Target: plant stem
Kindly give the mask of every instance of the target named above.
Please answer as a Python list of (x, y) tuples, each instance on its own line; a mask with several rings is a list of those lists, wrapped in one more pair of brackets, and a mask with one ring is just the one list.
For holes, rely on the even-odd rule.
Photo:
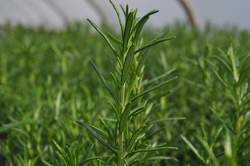
[(124, 144), (123, 146), (124, 138), (124, 133), (122, 133), (119, 138), (119, 151), (120, 149), (119, 154), (119, 158), (118, 165), (120, 166), (124, 166)]
[[(119, 133), (119, 157), (118, 161), (119, 159), (118, 164), (120, 166), (124, 166), (124, 162), (125, 164), (124, 159), (124, 131), (119, 131), (122, 133)], [(126, 104), (126, 85), (125, 83), (120, 87), (122, 87), (120, 93), (121, 97), (120, 98), (121, 111), (120, 112), (121, 116), (124, 112), (124, 111), (128, 111), (126, 110), (125, 110), (127, 102)]]

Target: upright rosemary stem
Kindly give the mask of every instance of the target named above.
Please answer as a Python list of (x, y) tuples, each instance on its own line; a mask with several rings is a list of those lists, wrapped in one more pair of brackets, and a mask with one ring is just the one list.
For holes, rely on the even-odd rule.
[[(137, 129), (141, 127), (142, 116), (140, 115), (139, 114), (136, 118), (136, 127)], [(136, 92), (134, 93), (139, 94), (141, 91), (141, 80), (138, 80), (136, 84), (137, 84), (136, 87)], [(139, 105), (141, 104), (141, 101), (138, 101)]]
[[(121, 133), (119, 133), (119, 142), (118, 140), (119, 148), (119, 158), (118, 165), (120, 166), (124, 166), (125, 162), (124, 161), (124, 131), (121, 131)], [(121, 88), (120, 96), (121, 94), (120, 98), (121, 112), (120, 110), (121, 115), (125, 110), (126, 112), (125, 108), (127, 103), (126, 102), (126, 84), (124, 83)]]
[(124, 166), (124, 144), (123, 146), (124, 138), (124, 134), (122, 133), (119, 137), (119, 151), (120, 149), (119, 154), (119, 158), (118, 165), (120, 166)]
[[(154, 10), (139, 18), (137, 16), (137, 10), (130, 10), (128, 6), (121, 8), (125, 18), (123, 25), (120, 15), (112, 1), (110, 0), (110, 2), (116, 12), (121, 29), (121, 36), (117, 37), (110, 34), (107, 35), (98, 28), (89, 18), (88, 21), (103, 38), (109, 46), (115, 57), (116, 62), (115, 69), (111, 74), (112, 78), (111, 84), (108, 83), (103, 75), (98, 70), (94, 64), (92, 65), (109, 94), (111, 98), (111, 109), (115, 112), (115, 117), (114, 121), (108, 123), (105, 130), (107, 130), (107, 139), (101, 137), (103, 133), (99, 135), (99, 131), (84, 123), (84, 127), (101, 143), (106, 147), (111, 150), (115, 157), (116, 165), (121, 166), (130, 165), (139, 158), (136, 154), (140, 153), (144, 153), (157, 151), (157, 147), (153, 146), (154, 149), (150, 146), (136, 153), (137, 148), (145, 147), (143, 140), (146, 129), (144, 131), (144, 125), (142, 122), (143, 116), (140, 115), (148, 109), (145, 107), (152, 108), (146, 105), (148, 100), (146, 98), (148, 94), (159, 89), (164, 85), (168, 83), (168, 80), (159, 85), (154, 85), (155, 79), (150, 87), (146, 87), (149, 89), (144, 91), (142, 82), (144, 74), (144, 57), (141, 56), (144, 51), (156, 45), (171, 39), (172, 38), (161, 37), (151, 41), (146, 44), (142, 43), (141, 33), (144, 26), (150, 17), (152, 15), (158, 12), (158, 10)], [(116, 140), (114, 145), (113, 141), (114, 136)], [(161, 145), (160, 149), (163, 149)], [(150, 150), (146, 149), (150, 147)], [(107, 127), (109, 123), (111, 124)]]

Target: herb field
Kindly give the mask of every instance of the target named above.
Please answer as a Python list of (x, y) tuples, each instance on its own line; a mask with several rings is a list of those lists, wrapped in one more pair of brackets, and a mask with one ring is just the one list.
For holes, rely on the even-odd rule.
[(23, 27), (7, 28), (0, 31), (0, 165), (26, 166), (45, 165), (49, 166), (112, 165), (124, 166), (129, 165), (173, 165), (246, 166), (250, 165), (250, 89), (249, 85), (250, 77), (250, 32), (231, 28), (224, 29), (209, 26), (199, 31), (190, 30), (185, 24), (178, 24), (158, 29), (150, 28), (142, 29), (149, 18), (158, 11), (153, 11), (141, 17), (133, 10), (126, 8), (121, 12), (112, 4), (118, 15), (118, 28), (114, 30), (106, 26), (97, 27), (90, 19), (85, 25), (75, 24), (60, 32), (51, 32), (43, 30), (31, 30)]

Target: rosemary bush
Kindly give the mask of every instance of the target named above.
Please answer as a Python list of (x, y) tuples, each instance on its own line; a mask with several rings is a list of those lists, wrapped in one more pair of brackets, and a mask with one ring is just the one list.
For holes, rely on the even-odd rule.
[(154, 108), (154, 103), (150, 99), (157, 97), (159, 93), (155, 93), (152, 97), (151, 92), (159, 91), (159, 89), (165, 87), (170, 82), (177, 78), (170, 75), (175, 71), (172, 70), (160, 76), (149, 80), (144, 81), (145, 69), (144, 61), (146, 56), (145, 51), (151, 47), (169, 40), (172, 38), (161, 37), (153, 40), (147, 44), (143, 44), (141, 33), (144, 26), (152, 14), (153, 15), (159, 11), (152, 11), (140, 18), (137, 17), (137, 11), (129, 9), (128, 5), (126, 8), (121, 7), (124, 17), (124, 25), (119, 12), (115, 5), (110, 1), (117, 15), (121, 32), (120, 38), (117, 38), (101, 31), (92, 21), (88, 20), (88, 21), (103, 38), (113, 53), (114, 69), (111, 73), (112, 81), (107, 81), (106, 79), (93, 62), (91, 63), (98, 76), (107, 92), (110, 96), (110, 108), (113, 113), (112, 117), (100, 118), (103, 128), (99, 128), (96, 126), (92, 126), (84, 122), (78, 122), (83, 126), (107, 149), (111, 152), (111, 156), (107, 159), (97, 158), (108, 164), (116, 163), (118, 166), (131, 165), (137, 163), (141, 164), (156, 160), (170, 159), (170, 157), (162, 156), (158, 156), (158, 151), (164, 151), (168, 149), (177, 149), (174, 147), (170, 147), (165, 144), (166, 143), (160, 144), (156, 141), (149, 141), (146, 134), (152, 129), (153, 124), (149, 117)]

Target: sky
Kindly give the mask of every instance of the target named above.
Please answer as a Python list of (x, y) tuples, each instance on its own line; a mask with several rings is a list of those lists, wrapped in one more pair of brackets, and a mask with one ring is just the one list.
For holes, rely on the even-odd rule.
[[(53, 28), (61, 27), (65, 26), (62, 18), (45, 2), (50, 1), (54, 3), (65, 15), (71, 22), (78, 21), (84, 21), (88, 17), (98, 22), (100, 20), (91, 7), (83, 0), (7, 0), (0, 0), (0, 24), (3, 24), (7, 22), (14, 24), (19, 23), (29, 26), (39, 26), (41, 25)], [(236, 25), (242, 28), (249, 29), (250, 25), (249, 17), (250, 17), (250, 0), (189, 0), (193, 7), (194, 13), (197, 15), (198, 23), (201, 27), (208, 21), (219, 26), (232, 25)], [(129, 4), (131, 7), (139, 9), (139, 13), (143, 14), (153, 9), (159, 9), (160, 11), (156, 16), (152, 17), (150, 24), (153, 26), (160, 26), (174, 22), (177, 20), (185, 20), (185, 15), (176, 0), (116, 0), (116, 3)], [(98, 4), (108, 15), (110, 23), (114, 20), (114, 13), (107, 0), (96, 0)]]

